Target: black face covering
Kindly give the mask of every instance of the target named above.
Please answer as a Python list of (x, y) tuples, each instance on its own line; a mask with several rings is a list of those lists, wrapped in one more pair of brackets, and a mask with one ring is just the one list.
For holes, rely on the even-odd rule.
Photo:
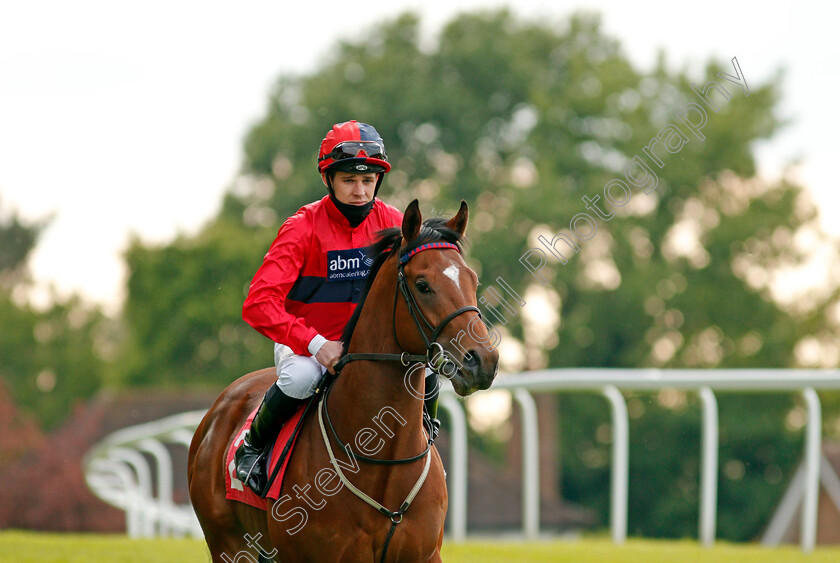
[(353, 228), (354, 228), (361, 224), (370, 212), (374, 204), (374, 199), (363, 205), (352, 205), (343, 203), (338, 200), (332, 192), (330, 198), (337, 208), (345, 217)]

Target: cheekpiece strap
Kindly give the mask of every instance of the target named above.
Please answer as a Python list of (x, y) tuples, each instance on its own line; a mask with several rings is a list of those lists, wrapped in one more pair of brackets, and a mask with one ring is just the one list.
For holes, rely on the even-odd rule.
[(455, 244), (447, 242), (432, 242), (417, 247), (400, 257), (400, 264), (405, 264), (416, 254), (425, 250), (434, 249), (454, 249), (460, 252), (459, 247)]

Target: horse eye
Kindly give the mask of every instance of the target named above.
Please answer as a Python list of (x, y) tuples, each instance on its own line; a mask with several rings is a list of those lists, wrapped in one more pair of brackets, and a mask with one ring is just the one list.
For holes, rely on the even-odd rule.
[(431, 289), (427, 282), (424, 280), (419, 280), (415, 283), (415, 287), (422, 293), (430, 293)]

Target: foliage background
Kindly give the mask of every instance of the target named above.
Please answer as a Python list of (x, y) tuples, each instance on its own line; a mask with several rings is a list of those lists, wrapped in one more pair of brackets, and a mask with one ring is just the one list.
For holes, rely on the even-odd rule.
[[(361, 39), (340, 43), (333, 58), (308, 74), (279, 76), (269, 96), (265, 115), (246, 135), (241, 173), (226, 195), (219, 212), (199, 233), (154, 246), (135, 239), (125, 255), (129, 272), (127, 300), (118, 319), (111, 319), (77, 298), (55, 299), (48, 309), (36, 309), (26, 301), (26, 260), (44, 224), (26, 225), (7, 212), (0, 223), (0, 373), (16, 403), (48, 430), (59, 425), (75, 402), (103, 389), (124, 387), (221, 388), (237, 376), (270, 363), (270, 344), (243, 323), (239, 312), (250, 280), (283, 218), (324, 193), (314, 167), (317, 145), (331, 124), (351, 118), (374, 124), (385, 139), (393, 166), (380, 195), (398, 208), (419, 197), (423, 209), (450, 214), (464, 198), (471, 208), (469, 261), (488, 286), (500, 275), (530, 303), (502, 329), (506, 370), (547, 367), (832, 367), (836, 366), (837, 286), (804, 295), (779, 293), (777, 282), (785, 272), (803, 265), (815, 245), (836, 245), (816, 227), (816, 210), (801, 186), (787, 176), (771, 183), (755, 175), (754, 146), (780, 129), (778, 80), (754, 84), (745, 66), (749, 97), (722, 80), (733, 95), (717, 113), (709, 112), (703, 141), (693, 138), (658, 171), (659, 187), (649, 195), (639, 192), (564, 265), (551, 261), (544, 271), (551, 285), (539, 285), (518, 260), (542, 235), (550, 239), (584, 208), (581, 197), (596, 195), (696, 96), (690, 89), (732, 69), (727, 61), (709, 61), (702, 72), (671, 71), (664, 54), (652, 73), (638, 70), (593, 15), (576, 14), (561, 23), (526, 21), (500, 11), (464, 14), (447, 23), (434, 47), (420, 46), (418, 18), (410, 14), (373, 26)], [(793, 395), (720, 395), (721, 421), (719, 535), (738, 541), (756, 537), (784, 488), (801, 453), (801, 407)], [(658, 394), (627, 394), (631, 419), (631, 533), (679, 538), (696, 534), (699, 413), (695, 397), (665, 390)], [(556, 398), (558, 483), (565, 498), (592, 507), (607, 521), (609, 440), (605, 405), (584, 394)], [(834, 432), (838, 400), (826, 395), (827, 430)]]

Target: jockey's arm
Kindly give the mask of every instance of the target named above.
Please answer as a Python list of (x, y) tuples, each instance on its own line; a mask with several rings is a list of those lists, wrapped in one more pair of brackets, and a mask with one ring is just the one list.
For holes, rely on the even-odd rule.
[(307, 219), (301, 215), (295, 215), (287, 220), (281, 227), (262, 264), (252, 280), (247, 297), (243, 305), (243, 319), (259, 332), (273, 341), (287, 345), (298, 355), (314, 355), (310, 349), (310, 344), (320, 347), (318, 331), (307, 325), (303, 319), (289, 313), (285, 308), (286, 297), (297, 279), (311, 241), (312, 231)]

